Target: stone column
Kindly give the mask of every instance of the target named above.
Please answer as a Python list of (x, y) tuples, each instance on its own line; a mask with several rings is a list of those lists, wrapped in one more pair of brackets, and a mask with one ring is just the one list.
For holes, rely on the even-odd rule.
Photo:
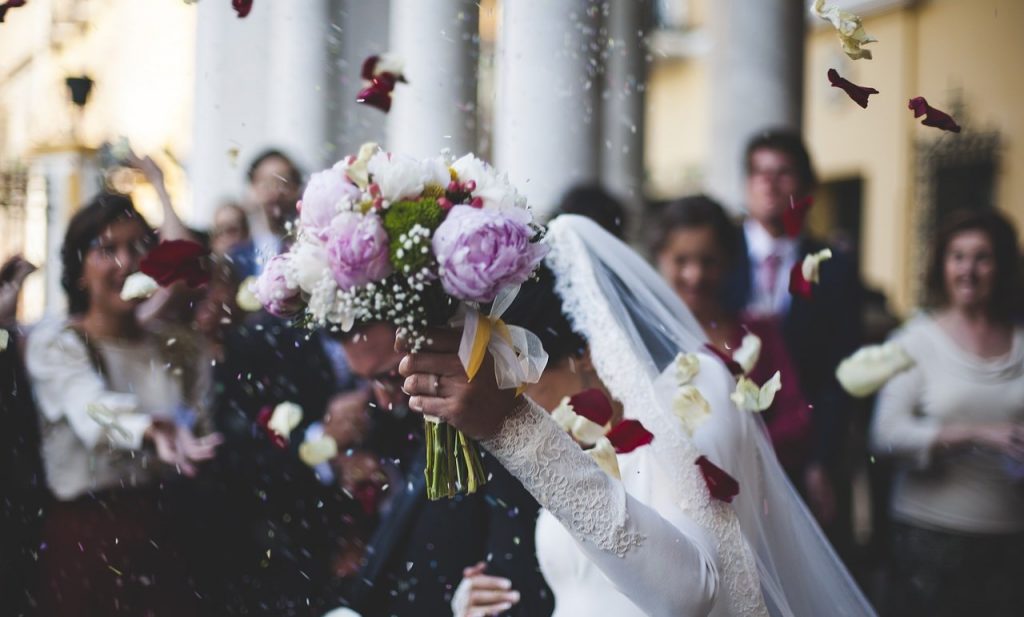
[(804, 40), (806, 14), (809, 3), (802, 0), (730, 0), (709, 2), (709, 21), (713, 43), (709, 66), (711, 117), (707, 185), (710, 193), (732, 209), (743, 210), (744, 177), (742, 157), (745, 144), (755, 133), (770, 128), (785, 127), (799, 130), (801, 126)]
[(328, 82), (328, 37), (330, 33), (329, 4), (327, 0), (294, 0), (287, 2), (264, 3), (270, 15), (270, 52), (268, 60), (268, 83), (266, 103), (268, 144), (281, 148), (296, 160), (306, 173), (324, 168), (332, 151), (327, 134), (328, 118), (327, 101), (333, 89)]
[(640, 239), (643, 226), (644, 201), (643, 196), (644, 170), (644, 113), (648, 66), (648, 51), (645, 38), (649, 28), (651, 7), (649, 0), (630, 0), (610, 3), (607, 26), (606, 67), (605, 87), (602, 94), (603, 140), (601, 155), (601, 178), (603, 186), (623, 202), (629, 215), (628, 232), (632, 239)]
[(603, 80), (599, 50), (599, 32), (602, 22), (601, 3), (590, 0), (509, 0), (503, 3), (496, 61), (498, 74), (495, 113), (495, 164), (509, 175), (516, 187), (527, 196), (536, 213), (543, 216), (553, 210), (564, 192), (576, 183), (597, 181), (599, 171), (599, 135), (602, 122), (599, 95)]
[(387, 149), (417, 157), (434, 156), (447, 147), (457, 156), (476, 149), (476, 114), (479, 6), (471, 0), (391, 0), (390, 29), (391, 50), (404, 61), (404, 72), (409, 84), (398, 84), (387, 123)]

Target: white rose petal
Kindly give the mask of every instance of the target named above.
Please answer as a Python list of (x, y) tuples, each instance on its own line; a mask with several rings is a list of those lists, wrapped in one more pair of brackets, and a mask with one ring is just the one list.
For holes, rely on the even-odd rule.
[(379, 145), (374, 142), (365, 142), (360, 148), (357, 155), (356, 160), (347, 166), (346, 172), (350, 180), (361, 189), (365, 190), (369, 183), (368, 161), (377, 154), (380, 149)]
[(551, 413), (551, 417), (565, 432), (570, 432), (577, 416), (570, 403), (570, 397), (563, 397), (559, 404)]
[(611, 476), (617, 479), (621, 478), (615, 451), (609, 440), (602, 436), (597, 442), (593, 448), (586, 451), (599, 466), (603, 470)]
[(380, 55), (372, 73), (376, 75), (386, 72), (392, 73), (393, 75), (400, 76), (404, 75), (404, 60), (399, 56), (393, 53), (388, 52)]
[(681, 354), (676, 357), (675, 361), (677, 382), (681, 386), (689, 383), (698, 375), (700, 368), (700, 362), (699, 357), (695, 354), (691, 353)]
[(276, 406), (267, 425), (269, 429), (284, 439), (288, 439), (292, 431), (298, 426), (301, 421), (303, 416), (303, 412), (301, 407), (295, 403), (291, 402), (283, 402)]
[(10, 336), (9, 332), (5, 329), (0, 329), (0, 352), (5, 351), (9, 344)]
[(760, 412), (770, 408), (775, 396), (781, 388), (781, 374), (777, 371), (766, 383), (759, 387), (752, 381), (745, 377), (740, 377), (734, 391), (730, 396), (731, 401), (742, 411)]
[(836, 377), (844, 389), (854, 397), (866, 397), (876, 392), (893, 376), (914, 366), (914, 362), (896, 342), (889, 342), (884, 344), (863, 347), (840, 363), (836, 371)]
[(804, 259), (801, 265), (801, 272), (805, 280), (811, 283), (818, 283), (820, 279), (819, 271), (821, 263), (832, 258), (832, 252), (828, 249), (824, 249), (816, 253), (807, 255)]
[(748, 374), (754, 367), (757, 363), (762, 349), (762, 341), (758, 336), (752, 333), (747, 333), (743, 338), (740, 345), (732, 355), (733, 360), (737, 362), (743, 370), (744, 374)]
[(126, 301), (149, 298), (159, 289), (158, 283), (152, 278), (141, 272), (135, 272), (127, 277), (122, 288), (120, 295), (121, 299)]
[(596, 444), (599, 440), (603, 438), (606, 432), (606, 428), (582, 416), (577, 414), (570, 431), (573, 437), (580, 443), (585, 446), (590, 446)]
[(299, 457), (307, 466), (314, 467), (332, 459), (338, 455), (338, 449), (336, 441), (330, 435), (323, 435), (317, 439), (306, 441), (299, 446)]
[(238, 289), (236, 296), (236, 304), (242, 310), (248, 312), (255, 312), (262, 309), (262, 305), (255, 294), (255, 288), (258, 277), (254, 276), (250, 276), (243, 280)]
[(673, 411), (682, 423), (687, 433), (692, 436), (703, 422), (707, 420), (711, 412), (709, 404), (696, 387), (692, 385), (683, 385), (678, 392), (673, 401)]

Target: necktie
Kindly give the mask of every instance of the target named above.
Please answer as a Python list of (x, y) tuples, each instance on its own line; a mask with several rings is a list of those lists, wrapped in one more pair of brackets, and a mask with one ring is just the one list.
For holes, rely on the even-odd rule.
[(762, 262), (761, 266), (762, 286), (767, 306), (770, 307), (770, 311), (774, 313), (776, 305), (775, 298), (781, 259), (779, 255), (772, 253), (765, 257)]

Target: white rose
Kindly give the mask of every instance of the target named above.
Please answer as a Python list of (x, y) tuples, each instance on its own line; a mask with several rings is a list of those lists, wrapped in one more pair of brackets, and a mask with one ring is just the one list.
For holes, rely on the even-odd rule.
[(700, 369), (700, 362), (699, 357), (695, 354), (691, 353), (681, 354), (676, 356), (675, 363), (677, 381), (679, 385), (685, 385), (691, 382), (697, 375)]
[(824, 249), (816, 253), (807, 255), (804, 259), (801, 265), (801, 273), (806, 281), (813, 283), (818, 283), (820, 279), (819, 269), (822, 262), (832, 258), (832, 252), (828, 249)]
[(122, 288), (120, 295), (121, 299), (126, 301), (149, 298), (159, 289), (158, 283), (152, 278), (141, 272), (135, 272), (127, 277)]
[(603, 470), (611, 476), (620, 480), (620, 473), (614, 448), (606, 437), (601, 437), (597, 442), (593, 448), (586, 451), (599, 466)]
[(854, 397), (866, 397), (876, 392), (893, 376), (912, 367), (915, 363), (895, 341), (883, 344), (863, 347), (840, 363), (836, 371), (836, 377), (844, 389)]
[(749, 373), (757, 363), (762, 349), (762, 342), (759, 337), (751, 333), (747, 333), (742, 339), (740, 347), (732, 354), (732, 358), (740, 365), (745, 374)]
[(673, 401), (673, 412), (679, 418), (688, 434), (692, 436), (703, 422), (707, 420), (711, 412), (709, 404), (696, 387), (692, 385), (683, 385), (677, 393)]
[(424, 191), (424, 171), (420, 161), (408, 156), (383, 152), (378, 152), (369, 161), (367, 168), (373, 180), (380, 188), (382, 197), (389, 202), (394, 202), (406, 198), (416, 198)]
[(303, 442), (299, 448), (299, 458), (310, 467), (314, 467), (332, 459), (338, 455), (338, 449), (336, 441), (329, 435), (325, 434), (316, 439)]
[(766, 383), (759, 387), (752, 381), (745, 377), (740, 377), (734, 391), (730, 396), (733, 403), (742, 411), (760, 412), (770, 408), (775, 396), (781, 388), (781, 377), (778, 371)]
[(292, 431), (298, 426), (301, 421), (303, 416), (303, 412), (301, 407), (295, 403), (291, 402), (284, 402), (277, 405), (274, 409), (270, 419), (268, 422), (267, 427), (282, 438), (288, 439)]

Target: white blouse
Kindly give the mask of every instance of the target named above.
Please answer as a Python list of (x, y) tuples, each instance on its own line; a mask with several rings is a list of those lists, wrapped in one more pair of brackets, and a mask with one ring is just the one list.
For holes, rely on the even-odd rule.
[(923, 526), (973, 533), (1015, 533), (1024, 531), (1024, 485), (1013, 470), (1024, 464), (994, 450), (978, 446), (942, 452), (933, 448), (940, 429), (947, 424), (974, 424), (1024, 422), (1024, 328), (1015, 328), (1011, 351), (1001, 358), (983, 359), (964, 350), (928, 315), (913, 319), (893, 337), (914, 361), (916, 366), (892, 378), (881, 391), (877, 403), (872, 434), (873, 448), (878, 454), (898, 456), (908, 462), (895, 481), (892, 509), (896, 518)]
[(92, 343), (102, 357), (106, 380), (97, 370), (83, 341), (63, 320), (40, 323), (28, 336), (26, 363), (41, 414), (42, 455), (49, 485), (58, 499), (70, 500), (91, 491), (146, 485), (157, 476), (162, 465), (155, 456), (142, 449), (144, 432), (155, 418), (172, 421), (183, 402), (181, 378), (163, 359), (161, 346), (168, 343), (152, 335), (136, 341), (94, 339)]

